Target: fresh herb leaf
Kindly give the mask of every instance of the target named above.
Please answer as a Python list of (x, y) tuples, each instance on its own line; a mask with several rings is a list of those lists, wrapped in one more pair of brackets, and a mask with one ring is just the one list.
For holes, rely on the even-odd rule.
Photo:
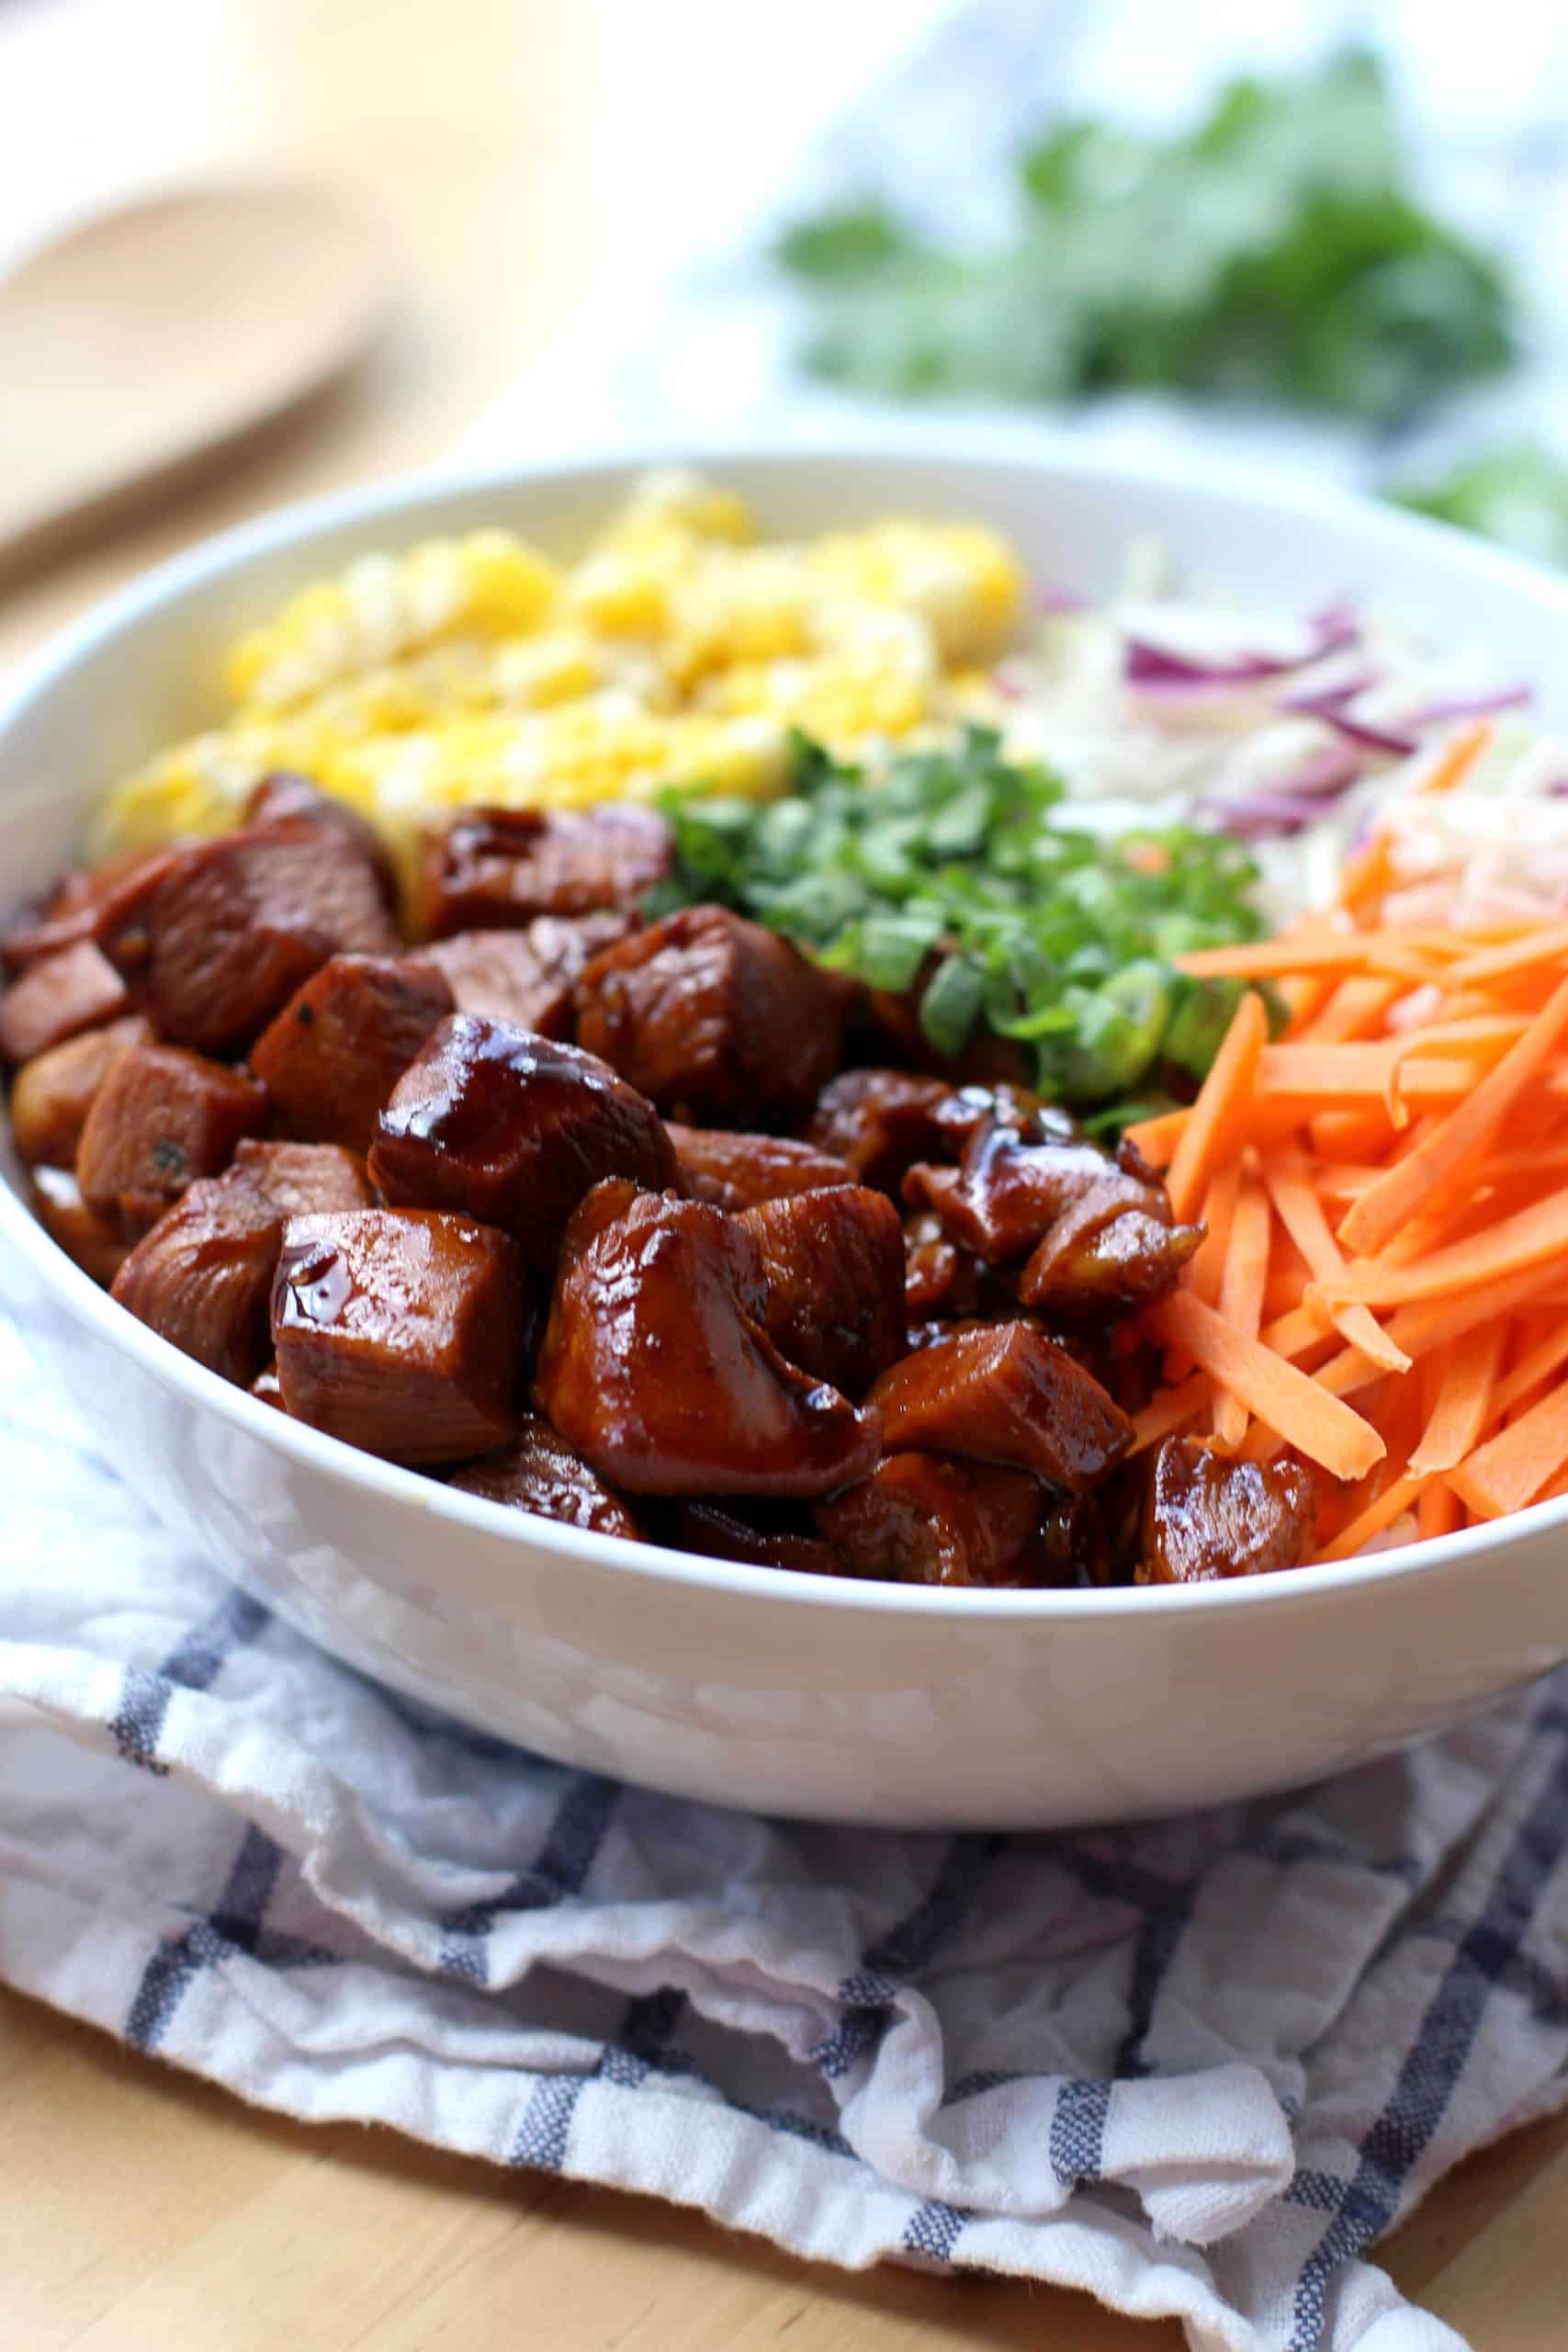
[(1395, 503), (1478, 533), (1547, 561), (1568, 565), (1568, 465), (1542, 447), (1526, 443), (1495, 447), (1465, 459), (1445, 477), (1427, 482), (1397, 484), (1387, 493)]
[(1120, 387), (1166, 388), (1214, 398), (1269, 399), (1356, 416), (1382, 426), (1408, 424), (1448, 389), (1506, 367), (1517, 348), (1513, 300), (1496, 262), (1416, 201), (1384, 78), (1373, 56), (1351, 50), (1303, 76), (1232, 82), (1192, 131), (1165, 140), (1134, 135), (1092, 120), (1052, 126), (1018, 157), (1018, 214), (1011, 240), (987, 252), (957, 252), (925, 243), (874, 202), (802, 221), (783, 240), (777, 256), (808, 293), (806, 364), (817, 373), (878, 395), (978, 394), (1054, 403)]
[(784, 933), (868, 987), (915, 998), (923, 1034), (938, 1056), (956, 1057), (983, 1027), (1032, 1056), (1038, 1084), (1056, 1098), (1083, 1104), (1122, 1101), (1174, 1075), (1183, 1086), (1203, 1075), (1224, 1032), (1235, 990), (1179, 977), (1171, 959), (1191, 948), (1257, 937), (1260, 925), (1250, 897), (1257, 872), (1244, 847), (1227, 836), (1179, 825), (1105, 840), (1065, 821), (1062, 782), (1036, 763), (1007, 761), (996, 732), (974, 727), (953, 748), (901, 753), (871, 778), (803, 737), (793, 744), (794, 791), (767, 805), (672, 790), (661, 797), (675, 833), (676, 869), (649, 903), (650, 910), (715, 899)]

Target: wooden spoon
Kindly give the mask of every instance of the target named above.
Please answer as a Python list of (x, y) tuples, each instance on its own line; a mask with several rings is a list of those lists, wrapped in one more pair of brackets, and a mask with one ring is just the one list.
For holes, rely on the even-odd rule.
[(380, 238), (345, 198), (321, 184), (281, 182), (196, 188), (133, 201), (72, 229), (0, 280), (0, 570), (17, 556), (43, 553), (47, 540), (197, 457), (213, 452), (280, 413), (343, 370), (361, 348), (382, 311), (389, 279)]

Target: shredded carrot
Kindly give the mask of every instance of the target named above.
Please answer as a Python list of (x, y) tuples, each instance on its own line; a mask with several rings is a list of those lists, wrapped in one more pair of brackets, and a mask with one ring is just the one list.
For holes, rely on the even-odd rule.
[(1492, 1406), (1494, 1417), (1501, 1419), (1524, 1401), (1568, 1359), (1568, 1319), (1559, 1315), (1553, 1317), (1553, 1328), (1523, 1354), (1496, 1388)]
[(1124, 1130), (1125, 1139), (1130, 1140), (1155, 1169), (1162, 1170), (1168, 1167), (1192, 1115), (1190, 1108), (1184, 1107), (1133, 1124)]
[(1199, 1366), (1302, 1453), (1341, 1479), (1361, 1476), (1385, 1452), (1383, 1441), (1368, 1422), (1259, 1341), (1235, 1329), (1224, 1317), (1187, 1293), (1179, 1291), (1152, 1311), (1153, 1327), (1171, 1344), (1186, 1348)]
[(1212, 1305), (1217, 1301), (1231, 1241), (1231, 1227), (1242, 1179), (1242, 1159), (1238, 1156), (1224, 1160), (1215, 1171), (1201, 1205), (1201, 1218), (1206, 1236), (1190, 1263), (1188, 1280), (1195, 1294)]
[(1268, 1012), (1260, 996), (1250, 990), (1242, 996), (1166, 1174), (1172, 1215), (1178, 1222), (1187, 1222), (1195, 1213), (1217, 1164), (1240, 1148), (1242, 1119), (1268, 1037)]
[(1568, 924), (1540, 925), (1517, 938), (1486, 947), (1456, 961), (1446, 973), (1444, 985), (1448, 988), (1470, 988), (1481, 983), (1494, 984), (1568, 959)]
[[(1328, 1226), (1305, 1159), (1297, 1153), (1280, 1153), (1264, 1164), (1263, 1177), (1275, 1210), (1318, 1284), (1329, 1283), (1344, 1274), (1345, 1261)], [(1388, 1340), (1366, 1308), (1352, 1306), (1331, 1313), (1331, 1318), (1346, 1342), (1388, 1370), (1405, 1371), (1411, 1360)]]
[(1207, 1374), (1198, 1373), (1180, 1385), (1163, 1390), (1133, 1418), (1134, 1440), (1130, 1452), (1136, 1454), (1175, 1432), (1206, 1408), (1213, 1396), (1213, 1384)]
[(1506, 1328), (1502, 1321), (1495, 1320), (1476, 1327), (1444, 1354), (1435, 1399), (1423, 1434), (1410, 1457), (1410, 1472), (1418, 1476), (1451, 1472), (1478, 1443), (1492, 1415)]
[(1402, 980), (1386, 976), (1355, 976), (1340, 980), (1320, 1012), (1299, 1027), (1293, 1025), (1292, 1035), (1302, 1042), (1326, 1044), (1350, 1042), (1372, 1033), (1380, 1024), (1383, 1014), (1401, 993)]
[(1563, 979), (1547, 1005), (1448, 1119), (1436, 1127), (1418, 1148), (1389, 1170), (1382, 1181), (1353, 1204), (1340, 1229), (1347, 1247), (1373, 1255), (1435, 1190), (1467, 1162), (1480, 1156), (1496, 1136), (1512, 1107), (1568, 1031), (1568, 980)]
[[(1258, 1090), (1265, 1095), (1322, 1102), (1368, 1097), (1386, 1099), (1393, 1073), (1398, 1071), (1400, 1093), (1407, 1100), (1444, 1100), (1464, 1096), (1475, 1085), (1475, 1062), (1458, 1054), (1427, 1055), (1419, 1034), (1410, 1039), (1322, 1046), (1289, 1043), (1265, 1046), (1259, 1059)], [(1478, 1057), (1484, 1054), (1484, 1042), (1476, 1040), (1472, 1050)]]
[(1390, 1266), (1376, 1259), (1351, 1265), (1332, 1286), (1334, 1305), (1360, 1302), (1376, 1308), (1474, 1289), (1568, 1252), (1568, 1193), (1558, 1192), (1409, 1266)]
[(1307, 1132), (1314, 1153), (1322, 1159), (1360, 1161), (1387, 1150), (1394, 1133), (1385, 1106), (1381, 1100), (1350, 1109), (1337, 1108), (1318, 1113), (1307, 1122)]
[(1407, 1511), (1416, 1508), (1427, 1480), (1418, 1476), (1408, 1474), (1393, 1481), (1369, 1504), (1347, 1522), (1317, 1555), (1320, 1561), (1328, 1562), (1353, 1556), (1375, 1535), (1382, 1533)]
[(1416, 1530), (1419, 1540), (1431, 1540), (1456, 1531), (1462, 1523), (1463, 1509), (1452, 1489), (1443, 1480), (1433, 1477), (1423, 1487), (1416, 1504)]
[[(1232, 1328), (1247, 1339), (1256, 1340), (1260, 1326), (1269, 1257), (1270, 1213), (1268, 1194), (1250, 1174), (1242, 1183), (1235, 1200), (1228, 1254), (1223, 1271), (1218, 1301), (1220, 1314)], [(1247, 1408), (1243, 1398), (1227, 1386), (1215, 1398), (1213, 1424), (1216, 1440), (1232, 1451), (1240, 1444), (1247, 1432)]]
[(1450, 1476), (1450, 1484), (1470, 1509), (1488, 1520), (1525, 1507), (1568, 1465), (1568, 1382), (1551, 1390), (1518, 1419), (1474, 1451)]

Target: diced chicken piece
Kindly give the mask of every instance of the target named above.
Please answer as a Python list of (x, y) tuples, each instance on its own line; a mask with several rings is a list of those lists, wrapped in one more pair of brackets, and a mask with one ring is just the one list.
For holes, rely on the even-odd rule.
[(1137, 1582), (1143, 1584), (1200, 1582), (1290, 1568), (1302, 1563), (1312, 1540), (1316, 1506), (1316, 1485), (1310, 1468), (1290, 1455), (1266, 1464), (1224, 1458), (1190, 1439), (1167, 1437), (1145, 1465)]
[(463, 810), (426, 839), (420, 910), (423, 933), (437, 937), (466, 930), (525, 923), (539, 915), (578, 916), (607, 908), (632, 913), (646, 892), (672, 870), (673, 841), (668, 825), (656, 813), (633, 807), (612, 806), (581, 812), (475, 808)]
[(400, 943), (371, 863), (344, 833), (308, 820), (295, 819), (247, 829), (184, 850), (152, 869), (141, 887), (115, 897), (101, 922), (99, 943), (162, 1035), (209, 1051), (242, 1050), (272, 1020), (304, 980), (331, 956), (343, 953), (397, 954)]
[(591, 959), (637, 929), (637, 918), (608, 911), (577, 918), (541, 916), (521, 928), (467, 931), (431, 942), (418, 952), (421, 961), (435, 964), (448, 981), (457, 1008), (547, 1036), (570, 1040), (575, 1029), (573, 989), (578, 976)]
[(460, 1211), (517, 1236), (532, 1266), (549, 1276), (568, 1219), (592, 1185), (615, 1175), (652, 1191), (678, 1183), (678, 1162), (653, 1106), (602, 1062), (576, 1048), (469, 1014), (456, 1014), (443, 1023), (400, 1080), (382, 1113), (369, 1159), (370, 1174), (389, 1201)]
[(949, 1238), (994, 1264), (1007, 1263), (1032, 1250), (1065, 1212), (1091, 1198), (1105, 1223), (1123, 1206), (1156, 1216), (1165, 1198), (1159, 1190), (1122, 1172), (1110, 1156), (1081, 1136), (1024, 1131), (987, 1115), (968, 1135), (958, 1168), (917, 1164), (904, 1184), (908, 1200), (934, 1210)]
[(70, 1039), (25, 1062), (15, 1077), (9, 1102), (11, 1126), (17, 1151), (24, 1160), (69, 1170), (73, 1165), (91, 1103), (114, 1060), (128, 1046), (151, 1041), (150, 1025), (140, 1016), (131, 1015)]
[(817, 1506), (818, 1529), (845, 1557), (852, 1573), (864, 1577), (931, 1585), (1003, 1587), (1030, 1586), (1043, 1582), (1054, 1565), (1042, 1549), (1040, 1529), (1047, 1500), (1036, 1479), (1017, 1470), (921, 1453), (895, 1453), (882, 1459), (870, 1477)]
[(633, 1494), (817, 1496), (867, 1474), (878, 1452), (878, 1422), (781, 1357), (765, 1329), (766, 1289), (760, 1247), (742, 1223), (705, 1204), (635, 1192), (630, 1183), (611, 1182), (587, 1195), (567, 1231), (536, 1385), (538, 1398), (556, 1428), (613, 1484)]
[(96, 1281), (106, 1286), (112, 1283), (129, 1250), (118, 1223), (99, 1216), (86, 1204), (73, 1173), (67, 1169), (40, 1165), (30, 1170), (33, 1204), (40, 1221), (59, 1246)]
[(840, 1072), (822, 1089), (807, 1131), (810, 1143), (847, 1162), (858, 1182), (897, 1195), (906, 1174), (916, 1161), (930, 1159), (942, 1148), (945, 1133), (936, 1114), (951, 1099), (952, 1089), (942, 1080), (897, 1069), (855, 1069)]
[(140, 888), (152, 870), (166, 865), (177, 852), (166, 846), (154, 852), (124, 854), (93, 867), (67, 869), (39, 901), (13, 919), (0, 933), (0, 971), (19, 972), (40, 958), (95, 938), (109, 902)]
[(902, 1226), (897, 1209), (886, 1194), (858, 1186), (838, 1187), (772, 1200), (742, 1213), (737, 1221), (752, 1235), (760, 1248), (766, 1287), (765, 1319), (770, 1335), (784, 1358), (852, 1396), (859, 1396), (907, 1348)]
[(376, 874), (386, 905), (395, 912), (400, 898), (397, 876), (388, 845), (373, 823), (339, 798), (321, 790), (309, 776), (282, 769), (265, 775), (255, 786), (245, 804), (245, 823), (251, 827), (299, 819), (344, 836), (361, 854)]
[(490, 1452), (513, 1438), (519, 1423), (517, 1395), (524, 1367), (528, 1297), (521, 1254), (509, 1237), (464, 1216), (420, 1211), (374, 1209), (289, 1219), (273, 1290), (271, 1323), (283, 1397), (289, 1414), (371, 1453), (412, 1465), (459, 1461)]
[(653, 1532), (660, 1542), (701, 1555), (769, 1568), (818, 1575), (842, 1575), (846, 1562), (825, 1538), (787, 1526), (754, 1525), (731, 1507), (699, 1500), (677, 1500), (661, 1506)]
[(887, 1448), (957, 1454), (1024, 1469), (1076, 1496), (1102, 1482), (1126, 1453), (1133, 1436), (1131, 1422), (1102, 1386), (1063, 1348), (1030, 1323), (1015, 1322), (967, 1329), (903, 1358), (880, 1377), (869, 1398), (881, 1414)]
[(181, 1047), (143, 1044), (127, 1047), (115, 1058), (93, 1099), (78, 1146), (75, 1168), (85, 1198), (100, 1216), (118, 1219), (126, 1238), (135, 1239), (197, 1178), (219, 1173), (228, 1163), (241, 1136), (255, 1134), (265, 1122), (265, 1099), (264, 1088), (242, 1073)]
[[(1083, 1217), (1068, 1211), (1032, 1254), (1017, 1283), (1022, 1303), (1069, 1316), (1095, 1308), (1122, 1311), (1151, 1305), (1173, 1290), (1204, 1236), (1201, 1226), (1174, 1226), (1139, 1209), (1121, 1209), (1086, 1232)], [(1083, 1204), (1098, 1212), (1098, 1203)]]
[(442, 972), (418, 957), (333, 956), (307, 979), (255, 1042), (249, 1057), (252, 1071), (266, 1086), (276, 1120), (284, 1134), (295, 1138), (333, 1142), (357, 1152), (367, 1152), (375, 1136), (377, 1118), (395, 1085), (441, 1021), (455, 1009), (452, 992)]
[(806, 1192), (854, 1184), (856, 1180), (849, 1166), (809, 1143), (787, 1137), (685, 1126), (672, 1122), (667, 1127), (690, 1195), (733, 1212)]
[(905, 1219), (905, 1282), (907, 1315), (911, 1324), (934, 1317), (953, 1317), (976, 1313), (987, 1294), (988, 1274), (981, 1260), (946, 1239), (938, 1218), (926, 1211)]
[(448, 1483), (455, 1489), (592, 1532), (636, 1541), (641, 1539), (642, 1531), (624, 1502), (539, 1414), (526, 1414), (513, 1442), (457, 1470)]
[(250, 1385), (271, 1358), (269, 1299), (287, 1221), (282, 1211), (241, 1171), (233, 1168), (221, 1177), (197, 1180), (139, 1241), (113, 1280), (112, 1295), (133, 1315), (205, 1367), (241, 1385)]
[(578, 1037), (671, 1116), (696, 1125), (795, 1114), (814, 1099), (837, 1060), (842, 1028), (842, 990), (784, 939), (719, 907), (704, 905), (671, 915), (592, 960), (577, 985)]
[(84, 940), (35, 961), (0, 991), (0, 1062), (22, 1063), (82, 1033), (116, 1019), (127, 1012), (128, 997), (122, 978), (91, 940)]
[(377, 1204), (362, 1157), (336, 1145), (244, 1140), (236, 1147), (233, 1165), (287, 1216), (367, 1208)]

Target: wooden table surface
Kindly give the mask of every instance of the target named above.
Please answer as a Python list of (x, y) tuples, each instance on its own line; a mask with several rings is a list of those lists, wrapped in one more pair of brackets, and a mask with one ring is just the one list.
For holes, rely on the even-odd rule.
[[(932, 2344), (1071, 2346), (1074, 2352), (1174, 2352), (1177, 2328), (1122, 2322), (1077, 2297), (1006, 2282), (820, 2270), (653, 2202), (444, 2156), (378, 2131), (305, 2128), (262, 2113), (18, 1996), (0, 1990), (0, 2341), (8, 2352), (400, 2352), (459, 2343), (469, 2352), (518, 2343), (642, 2352), (761, 2347), (789, 2333), (794, 2352), (899, 2352)], [(277, 501), (428, 460), (521, 369), (592, 285), (615, 232), (594, 160), (607, 20), (578, 0), (0, 0), (0, 235), (11, 242), (135, 184), (262, 164), (327, 173), (361, 193), (387, 220), (402, 258), (398, 317), (352, 379), (204, 478), (39, 575), (0, 586), (0, 662), (25, 650), (96, 594), (176, 548)], [(1384, 2250), (1399, 2284), (1491, 2352), (1560, 2352), (1568, 2342), (1568, 2118), (1529, 2130), (1462, 2166)]]

